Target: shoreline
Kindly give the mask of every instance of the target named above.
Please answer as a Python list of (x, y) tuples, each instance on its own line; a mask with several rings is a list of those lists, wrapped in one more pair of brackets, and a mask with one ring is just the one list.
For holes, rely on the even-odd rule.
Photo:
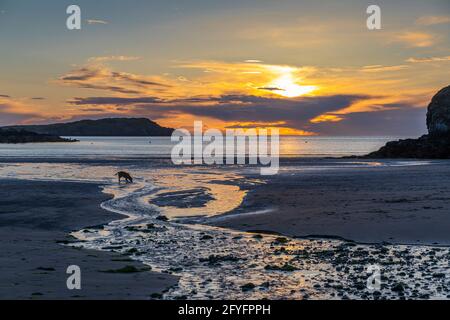
[[(363, 162), (382, 162), (382, 166), (369, 166), (347, 161), (354, 159), (324, 158), (296, 158), (282, 164), (286, 170), (275, 176), (263, 178), (264, 184), (252, 185), (245, 182), (238, 182), (238, 186), (246, 190), (247, 194), (240, 206), (233, 210), (220, 215), (180, 220), (182, 224), (195, 224), (210, 225), (238, 231), (250, 232), (255, 231), (282, 235), (297, 239), (328, 239), (332, 238), (364, 244), (383, 243), (416, 245), (450, 245), (450, 235), (446, 237), (445, 227), (450, 228), (450, 221), (444, 213), (450, 206), (441, 203), (450, 198), (450, 189), (446, 191), (444, 175), (450, 170), (450, 162), (440, 161), (409, 160), (410, 165), (400, 165), (402, 159), (371, 159)], [(438, 238), (433, 240), (428, 234), (411, 234), (411, 230), (417, 230), (419, 218), (429, 222), (434, 219), (428, 232), (435, 231), (435, 226), (439, 227)], [(377, 233), (362, 235), (364, 228), (368, 229), (370, 218), (379, 228), (383, 218), (395, 223), (391, 226), (377, 229)], [(59, 180), (22, 180), (18, 181), (44, 181), (52, 183), (84, 183), (92, 185), (103, 185), (107, 182)], [(428, 194), (417, 192), (417, 186), (428, 179), (428, 183), (424, 185)], [(244, 179), (261, 179), (262, 177), (253, 173), (245, 173)], [(124, 165), (123, 160), (105, 160), (112, 165)], [(290, 170), (290, 166), (308, 166), (307, 170)], [(434, 199), (429, 196), (436, 192), (445, 195), (440, 199)], [(415, 218), (407, 215), (407, 210), (413, 210)], [(332, 195), (332, 204), (328, 203), (327, 195)], [(394, 237), (397, 231), (403, 233), (402, 237)], [(439, 221), (444, 221), (446, 227), (437, 225)], [(63, 159), (53, 159), (57, 162), (68, 163)], [(171, 165), (158, 163), (163, 168)], [(404, 230), (404, 226), (409, 223), (408, 230)], [(413, 204), (422, 202), (422, 207)], [(423, 216), (420, 211), (429, 211)], [(96, 163), (96, 159), (85, 163)], [(369, 199), (374, 195), (379, 199)], [(394, 214), (399, 216), (391, 216), (391, 209)], [(6, 165), (9, 161), (0, 161)], [(31, 163), (40, 163), (36, 159)], [(387, 187), (389, 192), (382, 191)], [(339, 186), (342, 190), (334, 190)]]
[(336, 239), (363, 244), (374, 244), (450, 246), (450, 217), (447, 213), (450, 209), (450, 190), (447, 186), (446, 175), (450, 170), (450, 162), (441, 161), (417, 166), (376, 167), (312, 172), (302, 172), (276, 176), (267, 178), (265, 184), (249, 187), (244, 201), (240, 207), (223, 215), (205, 219), (204, 224), (241, 231), (278, 234), (296, 239)]
[[(112, 221), (127, 218), (100, 208), (100, 203), (112, 197), (103, 193), (96, 183), (19, 180), (0, 179), (0, 200), (0, 215), (0, 239), (2, 243), (2, 251), (0, 255), (0, 299), (152, 299), (177, 283), (178, 277), (149, 271), (147, 266), (122, 254), (110, 252), (76, 248), (65, 245), (77, 241), (69, 233), (91, 226), (103, 225)], [(80, 265), (82, 290), (68, 290), (66, 286), (67, 275), (66, 270), (69, 265)]]
[[(33, 207), (45, 197), (52, 201), (51, 205), (59, 210), (59, 215), (64, 214), (67, 207), (74, 208), (82, 214), (86, 206), (93, 208), (104, 217), (118, 222), (104, 228), (98, 228), (99, 222), (78, 219), (76, 227), (67, 229), (79, 231), (88, 242), (74, 241), (74, 246), (63, 248), (83, 255), (86, 262), (82, 269), (91, 268), (96, 280), (102, 276), (107, 276), (105, 283), (109, 290), (118, 290), (117, 277), (130, 277), (124, 283), (126, 289), (105, 298), (147, 299), (153, 298), (178, 299), (185, 297), (194, 299), (238, 297), (249, 299), (257, 297), (301, 298), (306, 299), (352, 297), (357, 299), (371, 297), (370, 293), (360, 291), (360, 271), (375, 260), (385, 266), (389, 279), (381, 292), (383, 298), (393, 298), (397, 297), (394, 288), (403, 282), (408, 285), (404, 295), (410, 297), (443, 297), (436, 288), (428, 288), (426, 279), (402, 279), (396, 275), (410, 263), (410, 257), (414, 257), (414, 270), (428, 272), (445, 269), (443, 257), (448, 253), (448, 248), (439, 248), (435, 245), (425, 246), (422, 242), (409, 246), (368, 243), (364, 241), (352, 243), (325, 233), (314, 233), (320, 237), (306, 239), (297, 232), (298, 222), (291, 221), (307, 217), (295, 215), (292, 208), (306, 209), (303, 205), (309, 202), (317, 211), (326, 208), (323, 194), (333, 194), (339, 204), (339, 196), (346, 198), (350, 193), (361, 210), (361, 195), (353, 189), (356, 181), (365, 181), (357, 187), (363, 191), (381, 195), (369, 182), (376, 178), (383, 180), (382, 189), (389, 189), (389, 195), (396, 195), (391, 189), (393, 185), (399, 187), (395, 172), (410, 181), (412, 176), (429, 176), (432, 171), (435, 177), (429, 180), (427, 192), (434, 192), (445, 185), (445, 174), (450, 164), (440, 163), (417, 166), (413, 165), (405, 167), (359, 167), (352, 166), (338, 169), (304, 171), (297, 168), (281, 172), (279, 176), (268, 178), (269, 183), (263, 184), (255, 183), (255, 176), (248, 172), (239, 180), (228, 181), (250, 191), (244, 202), (236, 211), (244, 212), (271, 204), (284, 205), (275, 211), (234, 217), (217, 228), (190, 228), (189, 223), (177, 225), (144, 216), (131, 222), (120, 220), (124, 215), (104, 211), (98, 206), (98, 202), (109, 200), (110, 196), (100, 192), (99, 183), (77, 183), (50, 181), (10, 180), (24, 188), (27, 184), (41, 186), (19, 196), (26, 199), (19, 201), (14, 192), (4, 196), (18, 213), (23, 202)], [(65, 290), (65, 266), (59, 266), (52, 272), (47, 265), (35, 265), (33, 270), (24, 270), (34, 277), (49, 277), (59, 272), (60, 278), (49, 283), (63, 283), (61, 290)], [(161, 288), (156, 295), (149, 294), (149, 284), (142, 289), (142, 280), (136, 283), (136, 277), (145, 277), (153, 286), (157, 280), (160, 286), (175, 279), (170, 273), (179, 277), (179, 284), (162, 296), (158, 294), (168, 287)], [(23, 291), (14, 287), (7, 289), (22, 299), (50, 299), (56, 292), (46, 292), (48, 280), (44, 284), (40, 279), (40, 290), (32, 291), (43, 295), (23, 297)], [(134, 263), (139, 270), (143, 265), (138, 261), (145, 261), (160, 273), (138, 272), (130, 274), (108, 273)], [(114, 204), (138, 213), (146, 212), (144, 206), (133, 206), (136, 195), (128, 197)], [(34, 239), (33, 244), (38, 243), (39, 237), (48, 236), (47, 232), (31, 230), (19, 225), (23, 230), (16, 231), (22, 236), (30, 234)], [(270, 288), (263, 287), (244, 293), (240, 288), (248, 282), (263, 286), (263, 279), (270, 283)], [(328, 220), (313, 210), (308, 214), (324, 225), (335, 226), (333, 219)], [(301, 292), (289, 293), (288, 288), (295, 290), (299, 281), (308, 281), (308, 286)], [(344, 277), (329, 287), (315, 288), (331, 278)], [(357, 215), (346, 221), (360, 232)], [(10, 269), (6, 281), (19, 283), (19, 279)], [(33, 258), (38, 253), (20, 252), (19, 258)], [(286, 259), (290, 259), (292, 270), (280, 270)], [(103, 257), (106, 262), (94, 264), (92, 255)], [(55, 256), (52, 250), (46, 252), (44, 259), (52, 260)], [(75, 295), (66, 299), (87, 299), (91, 296)], [(326, 270), (315, 270), (315, 264), (326, 264)], [(111, 262), (122, 262), (121, 266), (104, 267)], [(195, 196), (187, 205), (191, 206), (200, 200)], [(234, 277), (237, 271), (240, 276), (228, 283), (228, 276)], [(216, 265), (215, 254), (225, 260)], [(400, 191), (414, 195), (417, 191), (405, 189)], [(318, 273), (315, 278), (307, 280), (310, 272)], [(23, 268), (24, 262), (20, 260), (13, 262)], [(211, 183), (228, 183), (215, 178)], [(104, 298), (100, 293), (96, 292), (94, 299)], [(404, 209), (406, 202), (394, 203)], [(223, 269), (220, 275), (216, 274), (218, 266)], [(134, 252), (126, 258), (121, 253)], [(238, 234), (251, 231), (261, 234)], [(433, 264), (438, 264), (438, 269), (430, 269)], [(61, 254), (61, 247), (59, 243), (56, 250)], [(346, 178), (348, 174), (355, 175), (353, 179)], [(341, 212), (336, 217), (348, 217)], [(81, 203), (77, 194), (84, 195)], [(420, 285), (416, 291), (411, 284)], [(19, 216), (17, 221), (28, 221)], [(391, 265), (391, 259), (396, 259), (395, 265)], [(304, 196), (311, 195), (311, 202)], [(72, 186), (66, 190), (60, 186)], [(32, 194), (36, 199), (27, 199)], [(428, 261), (420, 260), (425, 255)], [(143, 294), (136, 298), (137, 291)], [(99, 216), (91, 213), (87, 217)], [(287, 236), (276, 236), (274, 232)], [(207, 219), (201, 224), (208, 225)], [(336, 210), (344, 209), (339, 205)], [(328, 192), (327, 187), (335, 191)], [(262, 234), (270, 232), (272, 236)], [(360, 257), (359, 252), (366, 253)]]

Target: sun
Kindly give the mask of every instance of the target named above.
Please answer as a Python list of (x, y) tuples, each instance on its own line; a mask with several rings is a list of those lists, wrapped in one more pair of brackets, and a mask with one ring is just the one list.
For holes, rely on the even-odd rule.
[(316, 90), (318, 86), (310, 85), (301, 85), (298, 83), (302, 80), (298, 76), (298, 74), (306, 71), (302, 68), (298, 68), (287, 66), (270, 65), (265, 67), (273, 74), (273, 80), (265, 87), (270, 87), (272, 92), (278, 95), (285, 97), (292, 98), (302, 96), (310, 93)]
[(271, 83), (270, 86), (274, 88), (273, 92), (279, 95), (290, 98), (302, 96), (310, 93), (314, 91), (317, 87), (312, 85), (306, 86), (297, 84), (292, 74), (288, 73), (282, 75)]

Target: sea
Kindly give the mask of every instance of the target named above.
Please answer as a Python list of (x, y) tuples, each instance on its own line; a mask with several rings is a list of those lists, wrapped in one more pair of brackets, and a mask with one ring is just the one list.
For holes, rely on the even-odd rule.
[[(72, 157), (103, 158), (111, 157), (115, 158), (138, 157), (159, 157), (170, 156), (172, 148), (177, 142), (172, 142), (170, 137), (66, 137), (81, 141), (76, 143), (50, 143), (28, 144), (0, 144), (0, 157)], [(327, 137), (281, 136), (279, 146), (280, 156), (287, 157), (338, 157), (354, 155), (363, 155), (376, 150), (383, 146), (386, 142), (405, 138), (406, 137), (388, 136), (371, 137), (367, 136), (351, 137)]]

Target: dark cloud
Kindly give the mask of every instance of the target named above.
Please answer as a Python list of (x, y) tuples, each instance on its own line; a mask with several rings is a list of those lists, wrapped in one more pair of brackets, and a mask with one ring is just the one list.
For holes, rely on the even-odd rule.
[(298, 129), (302, 129), (309, 124), (310, 120), (322, 114), (340, 110), (349, 106), (355, 102), (367, 98), (366, 96), (352, 95), (339, 95), (324, 97), (307, 97), (292, 99), (281, 99), (250, 96), (242, 96), (233, 95), (220, 97), (217, 104), (211, 106), (185, 105), (180, 104), (175, 106), (149, 105), (148, 104), (136, 106), (135, 110), (140, 110), (142, 111), (150, 109), (154, 112), (157, 110), (164, 112), (187, 113), (196, 116), (211, 117), (219, 120), (237, 122), (265, 122), (269, 123), (280, 122), (285, 122), (286, 126)]
[(0, 97), (5, 98), (12, 98), (8, 95), (4, 94), (0, 94)]
[(73, 74), (69, 74), (61, 77), (60, 80), (67, 82), (76, 81), (85, 81), (98, 77), (100, 74), (100, 70), (96, 69), (88, 68), (81, 68), (75, 71), (77, 72)]
[(171, 86), (166, 84), (150, 80), (145, 77), (121, 72), (112, 72), (107, 68), (100, 66), (89, 66), (77, 69), (59, 78), (59, 81), (67, 85), (75, 86), (81, 88), (110, 91), (113, 92), (127, 94), (141, 94), (151, 88), (158, 91), (162, 91)]
[[(310, 120), (322, 114), (343, 109), (360, 100), (368, 98), (367, 96), (357, 95), (340, 95), (319, 97), (285, 98), (281, 99), (243, 95), (227, 95), (216, 97), (196, 97), (185, 99), (163, 100), (153, 97), (123, 98), (115, 97), (104, 97), (76, 98), (69, 102), (73, 104), (97, 106), (102, 105), (133, 106), (134, 112), (138, 113), (142, 112), (149, 113), (159, 118), (166, 117), (170, 114), (185, 113), (195, 116), (209, 117), (225, 121), (242, 122), (266, 122), (270, 123), (284, 121), (290, 126), (296, 128), (308, 124)], [(201, 104), (206, 102), (215, 104), (206, 106)]]
[(285, 90), (280, 88), (274, 87), (262, 87), (258, 88), (258, 90), (271, 91), (285, 91)]
[(152, 97), (123, 98), (119, 97), (89, 97), (87, 98), (75, 98), (69, 101), (69, 103), (77, 105), (127, 105), (153, 103), (159, 103), (163, 101), (158, 98)]
[(374, 136), (406, 136), (413, 137), (421, 135), (427, 132), (426, 125), (426, 108), (414, 108), (407, 104), (399, 104), (395, 105), (387, 105), (385, 110), (381, 110), (374, 112), (357, 112), (339, 116), (344, 118), (342, 121), (333, 123), (325, 122), (310, 125), (309, 129), (320, 134), (333, 136), (340, 135), (359, 136), (363, 135)]
[[(374, 98), (366, 95), (340, 95), (316, 97), (284, 98), (273, 98), (243, 95), (226, 95), (217, 97), (196, 97), (185, 99), (163, 100), (153, 97), (126, 98), (106, 97), (76, 98), (70, 102), (76, 105), (107, 106), (113, 104), (128, 114), (150, 117), (154, 119), (170, 118), (179, 114), (187, 114), (200, 117), (207, 117), (234, 123), (257, 123), (259, 127), (267, 124), (271, 126), (287, 127), (317, 133), (323, 135), (396, 135), (415, 136), (426, 132), (425, 121), (426, 108), (414, 108), (409, 104), (391, 104), (375, 106), (372, 112), (357, 112), (346, 114), (337, 114), (337, 111), (344, 109), (359, 101)], [(324, 114), (337, 116), (343, 120), (337, 122), (329, 122), (311, 123), (312, 119)]]
[(35, 100), (45, 100), (45, 98), (43, 97), (33, 97), (30, 99)]
[(153, 86), (168, 87), (172, 87), (169, 85), (160, 83), (152, 81), (145, 80), (134, 76), (130, 76), (129, 74), (118, 72), (112, 72), (112, 77), (118, 80), (124, 80), (138, 85), (145, 86)]
[(227, 126), (224, 127), (227, 129), (249, 129), (261, 127), (269, 127), (267, 126), (274, 127), (282, 128), (287, 127), (282, 123), (276, 123), (258, 122), (253, 122), (249, 123), (235, 123), (231, 125)]
[(82, 114), (73, 115), (69, 117), (65, 117), (65, 118), (59, 120), (58, 122), (69, 122), (83, 120), (97, 120), (107, 118), (115, 118), (119, 117), (126, 118), (130, 118), (134, 117), (133, 115), (116, 113), (110, 112), (104, 112), (100, 113)]
[(85, 108), (87, 109), (83, 109), (80, 111), (85, 112), (103, 112), (106, 110), (102, 108)]
[(119, 86), (105, 85), (99, 84), (79, 83), (76, 85), (81, 88), (91, 89), (100, 90), (105, 90), (119, 93), (128, 94), (139, 94), (140, 92), (139, 90), (135, 90), (128, 88)]

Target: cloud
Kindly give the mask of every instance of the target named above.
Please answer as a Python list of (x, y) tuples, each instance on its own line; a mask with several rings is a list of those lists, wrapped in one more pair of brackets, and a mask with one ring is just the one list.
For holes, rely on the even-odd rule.
[(362, 72), (373, 73), (380, 72), (393, 71), (397, 71), (405, 69), (409, 68), (408, 67), (407, 65), (398, 65), (390, 66), (376, 65), (372, 65), (370, 66), (364, 66), (361, 70)]
[(134, 98), (116, 97), (90, 97), (86, 98), (74, 98), (68, 102), (75, 105), (127, 105), (140, 104), (157, 103), (161, 103), (162, 101), (161, 99), (153, 97), (138, 97)]
[(330, 114), (322, 114), (317, 117), (310, 120), (310, 122), (316, 124), (314, 123), (331, 122), (338, 122), (343, 120), (343, 116), (342, 115)]
[(450, 23), (450, 16), (421, 16), (423, 17), (419, 17), (416, 21), (416, 24), (419, 25), (428, 26), (440, 24), (445, 24)]
[[(282, 95), (289, 87), (291, 95), (293, 89), (306, 88), (313, 85), (306, 78), (315, 71), (311, 67), (295, 67), (283, 65), (269, 65), (258, 63), (232, 63), (213, 61), (179, 62), (173, 67), (176, 72), (159, 76), (148, 76), (116, 71), (104, 63), (110, 61), (109, 57), (91, 58), (88, 64), (77, 68), (60, 77), (56, 82), (60, 84), (81, 88), (100, 90), (114, 93), (118, 96), (157, 96), (165, 99), (184, 98), (202, 95), (215, 96), (231, 94), (264, 95)], [(187, 77), (176, 73), (183, 69), (194, 69), (208, 72), (194, 72), (195, 76)], [(283, 85), (274, 83), (277, 79), (282, 79)]]
[(450, 56), (444, 56), (442, 57), (435, 57), (417, 58), (410, 58), (406, 60), (407, 62), (412, 63), (424, 63), (437, 62), (450, 61)]
[(9, 95), (1, 94), (0, 93), (0, 97), (3, 98), (10, 98), (10, 96)]
[(258, 90), (273, 91), (284, 91), (284, 89), (276, 87), (259, 87)]
[(425, 120), (426, 108), (422, 107), (414, 107), (411, 102), (382, 104), (374, 106), (371, 111), (342, 113), (341, 111), (356, 103), (364, 101), (368, 102), (375, 97), (360, 95), (338, 95), (315, 97), (304, 97), (290, 99), (240, 95), (228, 95), (216, 97), (195, 97), (184, 99), (164, 100), (154, 97), (127, 98), (105, 97), (78, 98), (71, 101), (72, 104), (82, 106), (92, 106), (90, 111), (109, 111), (108, 106), (124, 107), (120, 111), (126, 111), (126, 115), (133, 115), (146, 116), (156, 120), (166, 119), (171, 120), (180, 116), (188, 115), (193, 119), (212, 119), (225, 123), (224, 128), (240, 128), (273, 127), (291, 130), (292, 134), (349, 135), (385, 135), (416, 136), (426, 132)]
[(149, 77), (131, 74), (123, 72), (118, 72), (112, 71), (107, 67), (103, 65), (88, 65), (83, 67), (73, 70), (67, 74), (60, 77), (56, 82), (64, 85), (82, 88), (99, 90), (132, 95), (149, 93), (152, 89), (163, 90), (167, 88), (171, 85), (158, 81), (161, 79), (154, 77)]
[(25, 114), (17, 113), (5, 112), (0, 109), (0, 126), (17, 125), (26, 123), (32, 120), (36, 120), (36, 115), (32, 114)]
[(303, 126), (308, 124), (311, 119), (321, 114), (332, 111), (336, 111), (347, 107), (358, 100), (367, 98), (363, 96), (337, 95), (336, 96), (320, 97), (307, 97), (292, 99), (284, 99), (268, 98), (252, 96), (225, 96), (220, 98), (219, 103), (213, 106), (177, 106), (175, 110), (187, 113), (196, 116), (204, 116), (226, 121), (236, 121), (245, 122), (254, 121), (271, 123), (283, 121), (290, 127), (298, 129), (304, 129)]
[(130, 113), (149, 114), (156, 118), (165, 118), (179, 114), (188, 114), (195, 117), (205, 117), (227, 122), (255, 122), (270, 125), (274, 123), (283, 123), (283, 126), (301, 130), (308, 126), (311, 120), (322, 114), (346, 108), (355, 102), (370, 97), (359, 95), (341, 95), (318, 97), (306, 97), (291, 99), (273, 98), (242, 95), (227, 95), (216, 97), (196, 97), (184, 99), (164, 100), (151, 97), (130, 98), (104, 97), (77, 98), (69, 102), (81, 106), (87, 105), (92, 106), (132, 106)]
[(120, 55), (118, 56), (106, 56), (92, 57), (87, 60), (90, 62), (98, 62), (117, 61), (134, 61), (142, 59), (140, 58), (142, 57), (132, 56), (126, 56)]
[(91, 79), (100, 78), (101, 76), (102, 71), (100, 68), (84, 67), (72, 71), (66, 75), (63, 76), (59, 78), (61, 81), (65, 82), (86, 81)]
[(340, 121), (332, 123), (325, 122), (313, 124), (310, 129), (323, 135), (336, 136), (342, 135), (357, 136), (381, 136), (396, 136), (415, 137), (426, 133), (426, 108), (414, 108), (409, 104), (384, 105), (383, 108), (376, 112), (356, 112), (338, 116), (342, 118)]
[(0, 101), (0, 126), (4, 126), (18, 124), (26, 123), (32, 121), (42, 118), (43, 117), (35, 113), (23, 112), (19, 112), (13, 111), (16, 109), (14, 105), (10, 103), (5, 103)]
[(120, 72), (112, 72), (111, 74), (113, 78), (117, 79), (118, 80), (122, 80), (127, 81), (131, 83), (143, 86), (151, 86), (166, 87), (171, 87), (171, 85), (157, 82), (156, 81), (146, 80), (146, 78), (142, 76), (139, 76), (128, 73)]
[(80, 111), (85, 112), (89, 112), (100, 113), (100, 112), (102, 113), (106, 110), (102, 108), (85, 108)]
[(90, 25), (96, 24), (100, 24), (104, 25), (109, 24), (109, 22), (104, 20), (96, 19), (88, 19), (87, 22)]
[(404, 32), (394, 36), (394, 37), (391, 42), (398, 42), (403, 43), (410, 47), (415, 47), (419, 48), (430, 47), (434, 45), (436, 41), (436, 37), (428, 33), (422, 32)]
[[(384, 134), (383, 127), (368, 120), (372, 114), (374, 119), (392, 127), (393, 134), (406, 132), (400, 118), (395, 115), (414, 113), (417, 107), (425, 103), (433, 89), (409, 85), (408, 79), (414, 74), (415, 66), (411, 64), (389, 65), (369, 65), (360, 67), (332, 68), (314, 68), (307, 66), (300, 67), (285, 65), (269, 65), (261, 63), (208, 61), (177, 62), (173, 68), (173, 72), (159, 76), (148, 76), (116, 71), (103, 64), (103, 60), (73, 70), (60, 78), (59, 82), (66, 85), (105, 91), (87, 96), (78, 95), (72, 99), (67, 100), (67, 105), (73, 114), (78, 109), (85, 117), (90, 115), (113, 114), (123, 116), (145, 116), (159, 121), (164, 125), (174, 127), (183, 127), (191, 125), (194, 120), (202, 120), (209, 125), (217, 128), (258, 126), (275, 127), (291, 130), (296, 133), (325, 134), (332, 132), (339, 134), (362, 131), (365, 126), (354, 123), (352, 119), (365, 118), (368, 123), (368, 128), (377, 127)], [(287, 74), (289, 79), (288, 84), (317, 85), (318, 89), (313, 94), (292, 98), (279, 94), (285, 87), (276, 83), (276, 79), (286, 79)], [(179, 80), (183, 69), (195, 69), (183, 81)], [(393, 103), (404, 105), (403, 111), (389, 111), (400, 108)], [(345, 128), (341, 123), (346, 123), (353, 128)], [(382, 92), (383, 96), (371, 94), (375, 92)], [(410, 129), (418, 134), (417, 127)]]

